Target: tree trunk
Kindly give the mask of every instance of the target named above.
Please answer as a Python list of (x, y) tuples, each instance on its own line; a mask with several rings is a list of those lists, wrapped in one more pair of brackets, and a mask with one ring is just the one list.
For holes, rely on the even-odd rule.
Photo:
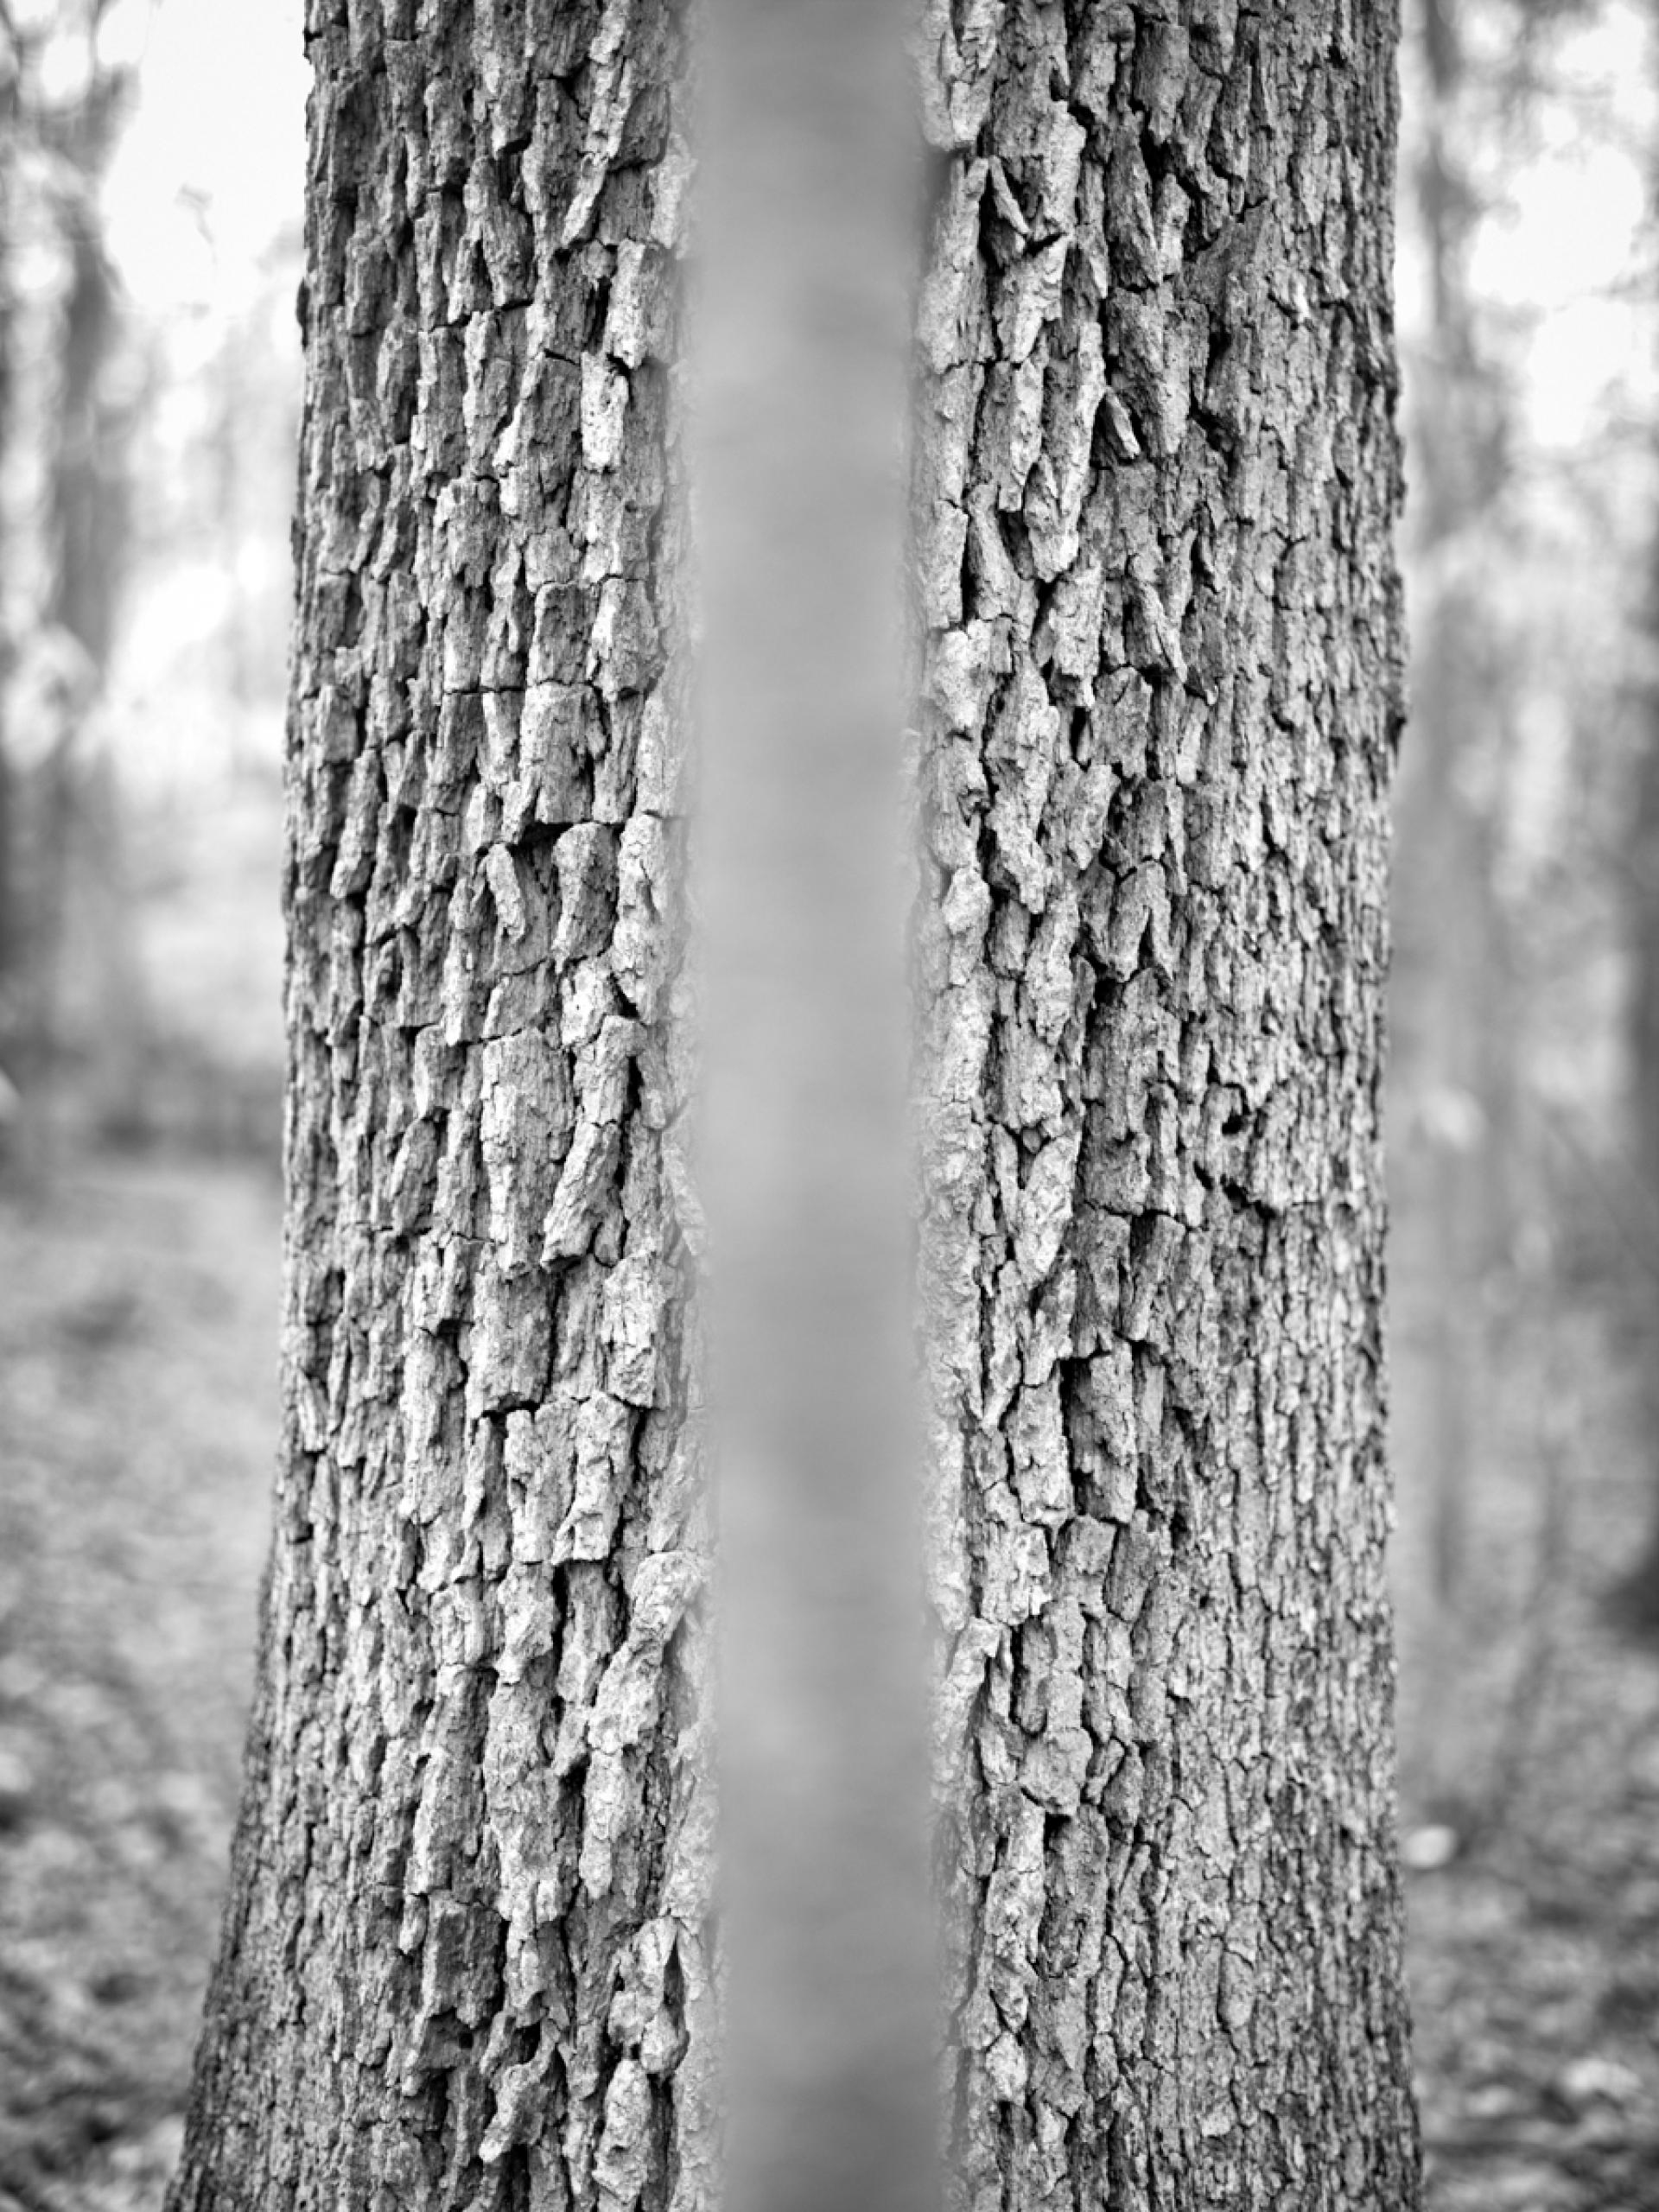
[[(1624, 883), (1624, 925), (1630, 966), (1625, 1043), (1628, 1059), (1627, 1117), (1637, 1206), (1631, 1238), (1646, 1263), (1639, 1279), (1646, 1313), (1645, 1344), (1637, 1384), (1637, 1409), (1649, 1440), (1659, 1435), (1659, 1327), (1656, 1327), (1654, 1270), (1659, 1253), (1659, 683), (1649, 672), (1637, 702), (1640, 730), (1625, 835)], [(1659, 1510), (1655, 1511), (1635, 1560), (1611, 1592), (1613, 1613), (1627, 1628), (1649, 1639), (1659, 1637)], [(1649, 653), (1659, 645), (1659, 543), (1651, 550), (1645, 612)], [(1659, 1456), (1655, 1456), (1652, 1472), (1659, 1478)]]
[[(1641, 1295), (1646, 1309), (1646, 1346), (1638, 1386), (1637, 1410), (1649, 1440), (1659, 1436), (1659, 1326), (1654, 1275), (1659, 1269), (1659, 527), (1649, 551), (1642, 609), (1645, 664), (1637, 706), (1638, 735), (1624, 851), (1624, 923), (1630, 971), (1626, 1007), (1627, 1128), (1640, 1201), (1634, 1240), (1643, 1260)], [(1656, 1484), (1653, 1516), (1635, 1563), (1613, 1592), (1613, 1611), (1631, 1629), (1649, 1639), (1659, 1639), (1659, 1452), (1653, 1452), (1652, 1468)], [(1659, 232), (1659, 141), (1650, 152), (1648, 188), (1649, 234)], [(1659, 460), (1659, 423), (1650, 434), (1654, 460)]]
[(8, 1164), (18, 1097), (15, 1084), (19, 1004), (24, 987), (18, 872), (17, 777), (11, 753), (10, 692), (16, 655), (13, 630), (14, 575), (21, 546), (8, 492), (11, 474), (16, 377), (16, 308), (14, 262), (19, 202), (17, 149), (21, 113), (21, 57), (16, 35), (8, 22), (0, 22), (0, 1169)]
[(1413, 608), (1413, 737), (1397, 792), (1391, 1079), (1396, 1142), (1392, 1158), (1396, 1223), (1391, 1274), (1401, 1408), (1393, 1450), (1402, 1518), (1399, 1571), (1414, 1595), (1402, 1622), (1404, 1702), (1415, 1751), (1413, 1796), (1465, 1827), (1484, 1816), (1493, 1781), (1478, 1617), (1494, 1603), (1489, 1562), (1472, 1541), (1499, 1395), (1494, 1382), (1503, 1348), (1495, 1293), (1517, 1238), (1516, 1195), (1540, 1181), (1525, 1174), (1517, 1153), (1524, 1002), (1516, 986), (1516, 944), (1499, 893), (1506, 727), (1512, 716), (1516, 681), (1480, 549), (1512, 480), (1513, 412), (1480, 315), (1470, 265), (1484, 214), (1474, 118), (1492, 91), (1465, 53), (1468, 28), (1461, 0), (1421, 0), (1416, 38), (1422, 90), (1411, 180), (1417, 238), (1427, 264), (1426, 300), (1408, 378), (1422, 482), (1410, 505), (1407, 569)]
[(673, 117), (680, 35), (661, 0), (431, 7), (314, 0), (299, 622), (291, 736), (284, 1440), (244, 1811), (175, 2209), (705, 2203), (708, 1804), (701, 1660), (681, 1622), (701, 1577), (695, 1475), (685, 1438), (665, 914), (682, 718), (665, 706), (667, 352), (685, 162)]
[[(1397, 702), (1389, 203), (1393, 120), (1389, 10), (971, 4), (927, 16), (928, 134), (948, 155), (923, 314), (917, 572), (932, 641), (923, 735), (930, 852), (926, 1294), (936, 1412), (935, 1602), (950, 1640), (939, 1704), (962, 2197), (976, 2205), (1409, 2207), (1415, 2196), (1392, 1855), (1377, 1124), (1386, 791)], [(679, 751), (668, 358), (685, 163), (677, 129), (678, 29), (662, 0), (314, 3), (307, 414), (292, 766), (286, 1431), (245, 1809), (175, 2211), (712, 2205), (706, 1688), (695, 1597), (703, 1548), (686, 1421), (679, 1041), (669, 993)]]
[[(0, 940), (0, 1032), (21, 1097), (19, 1151), (34, 1170), (45, 1164), (62, 1106), (73, 1103), (98, 1127), (129, 1113), (142, 1058), (144, 999), (132, 950), (115, 772), (95, 730), (119, 607), (127, 531), (124, 474), (131, 406), (111, 390), (121, 336), (121, 302), (105, 247), (99, 197), (130, 82), (124, 72), (102, 64), (95, 52), (99, 10), (71, 7), (15, 38), (11, 123), (21, 145), (6, 149), (16, 226), (61, 257), (60, 295), (13, 307), (23, 341), (14, 361), (20, 424), (27, 421), (43, 449), (39, 513), (15, 513), (12, 666), (4, 672), (15, 726), (3, 797), (10, 864)], [(85, 70), (79, 86), (67, 96), (53, 86), (53, 61)]]
[(1394, 1856), (1378, 1093), (1386, 929), (1386, 795), (1399, 716), (1400, 619), (1389, 536), (1398, 493), (1390, 297), (1393, 9), (1056, 6), (1013, 0), (929, 23), (953, 64), (930, 122), (953, 150), (923, 317), (921, 580), (934, 634), (928, 698), (933, 1096), (929, 1195), (943, 1536), (935, 1599), (954, 1639), (942, 1699), (955, 1821), (947, 1893), (960, 2066), (954, 2153), (969, 2204), (1404, 2207), (1416, 2190)]
[(699, 1188), (711, 1262), (702, 1300), (719, 1539), (720, 1937), (725, 2004), (721, 2212), (940, 2212), (930, 1859), (928, 1656), (922, 1609), (922, 1430), (914, 1382), (907, 921), (915, 888), (903, 861), (905, 729), (915, 671), (906, 634), (906, 520), (901, 473), (921, 210), (905, 15), (888, 0), (709, 0), (702, 10), (692, 423), (700, 609), (696, 814), (690, 870), (698, 919)]

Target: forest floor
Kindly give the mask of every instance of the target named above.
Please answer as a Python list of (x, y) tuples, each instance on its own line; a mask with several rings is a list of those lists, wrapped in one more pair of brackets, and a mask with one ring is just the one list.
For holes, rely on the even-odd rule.
[[(156, 2212), (172, 2159), (228, 1853), (276, 1422), (277, 1200), (268, 1173), (103, 1160), (60, 1173), (47, 1198), (0, 1193), (0, 2212)], [(1659, 1653), (1616, 1634), (1600, 1601), (1630, 1548), (1639, 1516), (1628, 1402), (1588, 1374), (1575, 1399), (1605, 1431), (1571, 1439), (1567, 1506), (1553, 1513), (1540, 1599), (1513, 1614), (1490, 1710), (1472, 1715), (1489, 1744), (1478, 1793), (1424, 1779), (1445, 1769), (1407, 1747), (1411, 1965), (1431, 2212), (1659, 2212)]]
[(228, 1860), (276, 1421), (277, 1198), (274, 1177), (249, 1171), (103, 1163), (59, 1173), (46, 1196), (0, 1195), (0, 2208), (14, 2212), (149, 2212), (177, 2153), (183, 2097)]
[[(1605, 1293), (1540, 1315), (1509, 1351), (1491, 1465), (1467, 1502), (1471, 1553), (1463, 1620), (1413, 1684), (1412, 1652), (1436, 1640), (1402, 1590), (1399, 1611), (1408, 1662), (1402, 1708), (1403, 1831), (1414, 2039), (1431, 2212), (1659, 2212), (1659, 1643), (1622, 1624), (1621, 1590), (1650, 1530), (1656, 1503), (1636, 1384), (1643, 1353)], [(1410, 1346), (1399, 1346), (1395, 1370), (1409, 1375)]]

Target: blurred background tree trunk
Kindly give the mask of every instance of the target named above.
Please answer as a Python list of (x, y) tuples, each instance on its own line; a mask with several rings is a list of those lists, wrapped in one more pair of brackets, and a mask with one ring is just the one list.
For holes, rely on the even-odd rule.
[[(1574, 1364), (1553, 1320), (1563, 1236), (1582, 1220), (1583, 1147), (1557, 1109), (1558, 969), (1579, 913), (1550, 912), (1551, 880), (1584, 830), (1577, 808), (1563, 804), (1554, 839), (1536, 851), (1537, 727), (1558, 696), (1557, 643), (1529, 607), (1550, 555), (1535, 434), (1526, 416), (1527, 325), (1497, 308), (1479, 261), (1506, 219), (1506, 185), (1531, 137), (1550, 126), (1557, 37), (1591, 11), (1575, 0), (1415, 0), (1408, 59), (1414, 74), (1408, 266), (1421, 266), (1416, 308), (1404, 314), (1413, 474), (1403, 543), (1412, 643), (1411, 715), (1396, 802), (1389, 1140), (1395, 1229), (1391, 1281), (1402, 1531), (1398, 1556), (1408, 1789), (1416, 1805), (1469, 1832), (1497, 1811), (1510, 1751), (1491, 1718), (1495, 1701), (1515, 1717), (1537, 1690), (1552, 1583), (1546, 1553), (1561, 1540), (1560, 1453), (1553, 1437)], [(1500, 1545), (1487, 1537), (1496, 1511), (1510, 1529)]]
[(21, 43), (8, 15), (0, 15), (0, 1167), (15, 1141), (15, 1122), (21, 1097), (16, 1086), (15, 1032), (22, 995), (28, 989), (25, 946), (16, 876), (20, 855), (16, 766), (9, 732), (13, 674), (16, 653), (15, 572), (21, 560), (22, 536), (9, 494), (12, 458), (16, 306), (15, 270), (22, 190), (18, 173), (22, 99)]
[[(1629, 969), (1625, 1006), (1626, 1120), (1633, 1173), (1635, 1211), (1629, 1231), (1642, 1300), (1649, 1309), (1637, 1389), (1653, 1461), (1656, 1496), (1652, 1525), (1633, 1569), (1615, 1588), (1615, 1608), (1643, 1636), (1659, 1636), (1659, 524), (1656, 519), (1648, 559), (1647, 590), (1638, 605), (1637, 657), (1632, 685), (1636, 731), (1626, 848), (1619, 856), (1624, 892), (1624, 920)], [(1656, 118), (1649, 162), (1649, 200), (1647, 221), (1647, 276), (1655, 313), (1659, 315), (1659, 121)], [(1659, 497), (1659, 420), (1655, 420), (1648, 457), (1650, 484)], [(1658, 44), (1653, 58), (1659, 86)]]
[(143, 1078), (144, 1000), (132, 953), (118, 783), (98, 721), (114, 638), (125, 557), (124, 454), (131, 399), (120, 390), (121, 319), (116, 282), (104, 241), (100, 189), (129, 87), (128, 72), (104, 65), (98, 41), (104, 0), (65, 0), (26, 35), (16, 32), (17, 127), (10, 161), (16, 204), (10, 243), (56, 262), (56, 278), (26, 318), (12, 317), (17, 353), (27, 351), (32, 422), (41, 484), (32, 505), (13, 515), (15, 638), (5, 724), (10, 957), (3, 1062), (18, 1096), (13, 1138), (35, 1168), (49, 1154), (56, 1125), (71, 1105), (95, 1126), (118, 1125)]
[[(1396, 1364), (1404, 1380), (1397, 1454), (1414, 1545), (1400, 1568), (1414, 1584), (1405, 1673), (1407, 1696), (1446, 1714), (1459, 1707), (1470, 1619), (1469, 1525), (1489, 1381), (1490, 1288), (1505, 1236), (1503, 1150), (1515, 1078), (1508, 950), (1497, 899), (1494, 814), (1502, 766), (1505, 670), (1485, 609), (1484, 534), (1505, 488), (1510, 449), (1503, 374), (1483, 353), (1468, 263), (1482, 208), (1471, 154), (1461, 0), (1419, 0), (1414, 29), (1423, 89), (1408, 176), (1428, 264), (1429, 320), (1412, 362), (1412, 433), (1419, 467), (1406, 514), (1413, 652), (1410, 718), (1397, 790), (1391, 1086), (1395, 1205)], [(1444, 1725), (1437, 1738), (1457, 1763), (1467, 1756)]]

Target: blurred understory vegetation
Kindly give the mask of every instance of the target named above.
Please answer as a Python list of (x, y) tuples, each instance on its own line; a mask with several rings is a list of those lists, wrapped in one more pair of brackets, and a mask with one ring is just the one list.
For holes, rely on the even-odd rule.
[[(275, 1422), (281, 748), (298, 358), (300, 87), (236, 11), (197, 0), (4, 0), (0, 41), (0, 2208), (153, 2206), (171, 2156), (229, 1838)], [(1659, 2203), (1659, 23), (1637, 0), (1411, 0), (1398, 224), (1410, 502), (1402, 536), (1413, 631), (1412, 716), (1399, 779), (1389, 1139), (1402, 1790), (1420, 2074), (1436, 2212), (1651, 2212)], [(296, 8), (283, 0), (258, 33), (300, 49)]]

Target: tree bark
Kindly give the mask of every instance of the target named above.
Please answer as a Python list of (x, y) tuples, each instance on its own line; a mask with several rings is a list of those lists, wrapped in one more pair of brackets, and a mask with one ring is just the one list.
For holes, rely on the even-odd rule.
[(1402, 1625), (1404, 1700), (1415, 1752), (1414, 1798), (1472, 1825), (1491, 1786), (1478, 1653), (1484, 1563), (1473, 1542), (1503, 1346), (1495, 1291), (1522, 1227), (1517, 1198), (1541, 1179), (1527, 1174), (1518, 1150), (1525, 1004), (1517, 985), (1516, 935), (1500, 895), (1505, 729), (1512, 719), (1516, 675), (1492, 604), (1479, 533), (1502, 530), (1498, 506), (1512, 480), (1513, 413), (1479, 311), (1470, 265), (1484, 212), (1474, 132), (1483, 86), (1465, 53), (1467, 24), (1459, 0), (1422, 0), (1416, 34), (1421, 94), (1411, 178), (1417, 237), (1427, 264), (1426, 305), (1408, 377), (1422, 485), (1411, 503), (1406, 564), (1413, 611), (1413, 739), (1397, 791), (1391, 1083), (1395, 1117), (1393, 1178), (1397, 1224), (1392, 1270), (1402, 1409), (1393, 1449), (1402, 1517), (1400, 1569), (1414, 1594)]
[(929, 124), (951, 156), (923, 316), (920, 577), (933, 632), (927, 702), (932, 1120), (928, 1198), (940, 1491), (936, 1602), (953, 1639), (940, 1707), (951, 1816), (946, 1878), (959, 2064), (954, 2152), (971, 2206), (1408, 2206), (1416, 2190), (1394, 1859), (1378, 1084), (1386, 944), (1386, 797), (1399, 718), (1400, 607), (1389, 537), (1399, 487), (1389, 286), (1395, 15), (1390, 7), (1055, 6), (1015, 0), (927, 18), (941, 68)]
[[(931, 641), (924, 710), (926, 1303), (935, 1414), (932, 1598), (949, 1640), (938, 1709), (962, 2201), (979, 2206), (1409, 2207), (1416, 2192), (1393, 1865), (1377, 1108), (1388, 775), (1399, 710), (1390, 266), (1391, 10), (970, 2), (925, 20), (928, 134), (946, 158), (920, 337), (916, 571)], [(314, 1), (307, 398), (292, 759), (285, 1440), (245, 1810), (175, 2212), (253, 2207), (701, 2208), (712, 2202), (706, 1691), (696, 1597), (704, 1550), (687, 1423), (680, 1045), (671, 989), (679, 747), (669, 357), (682, 190), (677, 26), (661, 0)]]
[(681, 1624), (703, 1573), (684, 1391), (668, 927), (681, 714), (664, 703), (671, 543), (664, 433), (684, 159), (674, 108), (680, 32), (661, 0), (446, 6), (314, 0), (298, 626), (291, 741), (284, 1440), (244, 1811), (175, 2209), (705, 2203), (708, 1792), (700, 1646)]
[[(121, 335), (121, 301), (105, 246), (99, 196), (130, 85), (126, 72), (103, 64), (96, 52), (99, 10), (71, 5), (49, 20), (11, 29), (4, 188), (12, 200), (7, 231), (48, 243), (60, 264), (57, 283), (31, 301), (9, 300), (15, 438), (26, 423), (41, 448), (40, 498), (12, 498), (12, 636), (0, 649), (10, 664), (0, 672), (13, 720), (11, 758), (0, 764), (6, 880), (0, 918), (0, 1040), (19, 1098), (17, 1150), (30, 1173), (47, 1164), (62, 1105), (74, 1103), (100, 1128), (129, 1114), (143, 1053), (143, 996), (131, 950), (116, 779), (95, 728), (120, 606), (128, 531), (125, 472), (132, 406), (114, 392)], [(69, 64), (69, 92), (53, 85), (53, 62)]]

